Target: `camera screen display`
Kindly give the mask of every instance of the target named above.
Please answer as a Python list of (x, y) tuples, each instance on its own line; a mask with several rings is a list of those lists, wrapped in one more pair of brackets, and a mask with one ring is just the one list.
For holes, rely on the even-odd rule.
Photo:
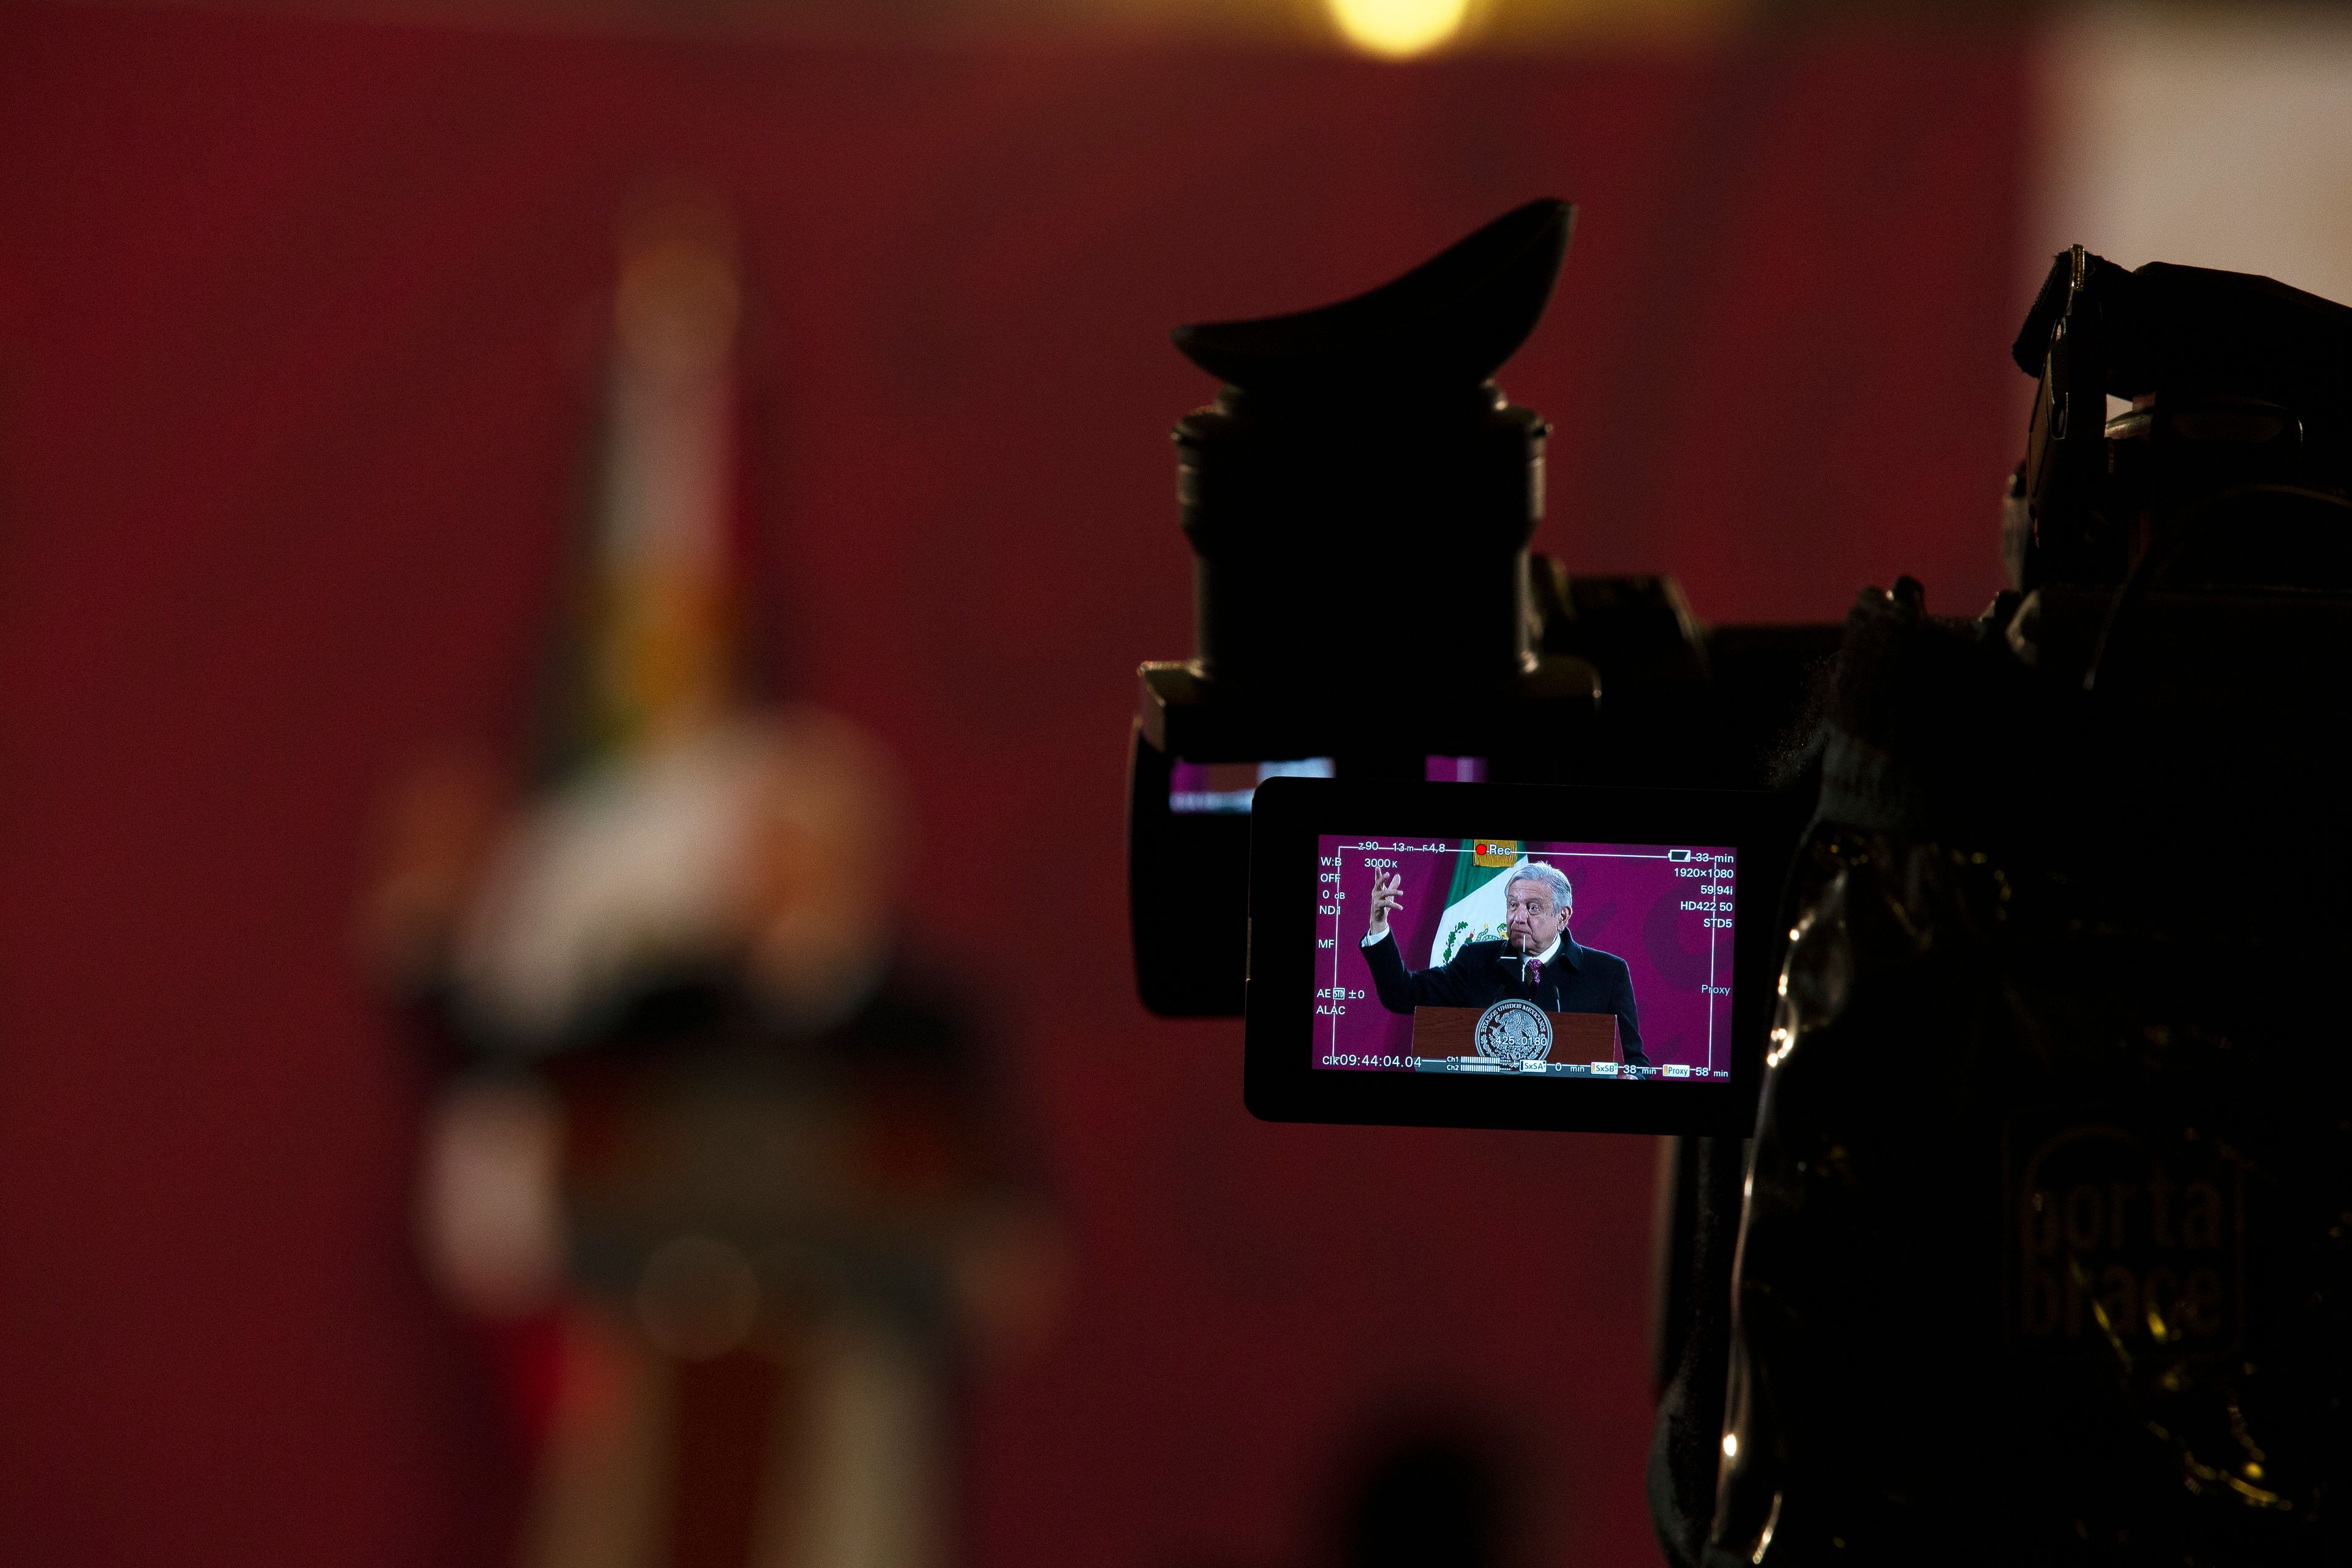
[(1318, 834), (1311, 1067), (1334, 1071), (1509, 1076), (1547, 1080), (1717, 1082), (1730, 1079), (1738, 851), (1727, 846), (1394, 837)]

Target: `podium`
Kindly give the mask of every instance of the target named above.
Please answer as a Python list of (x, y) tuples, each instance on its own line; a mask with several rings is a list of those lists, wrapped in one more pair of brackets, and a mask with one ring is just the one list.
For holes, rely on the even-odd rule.
[[(1621, 1064), (1623, 1060), (1618, 1018), (1614, 1013), (1547, 1013), (1552, 1027), (1552, 1044), (1545, 1060), (1556, 1068), (1588, 1068), (1595, 1063)], [(1473, 1037), (1475, 1026), (1486, 1009), (1475, 1007), (1423, 1007), (1414, 1010), (1411, 1048), (1415, 1058), (1435, 1061), (1451, 1058), (1483, 1061)]]

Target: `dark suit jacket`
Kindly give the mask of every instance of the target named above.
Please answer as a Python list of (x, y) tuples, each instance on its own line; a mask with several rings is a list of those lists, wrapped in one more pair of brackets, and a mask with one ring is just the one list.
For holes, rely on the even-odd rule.
[(1619, 1020), (1621, 1044), (1628, 1065), (1649, 1066), (1641, 1046), (1637, 1006), (1626, 963), (1616, 955), (1580, 945), (1567, 932), (1532, 992), (1518, 981), (1517, 962), (1505, 962), (1507, 944), (1499, 940), (1467, 943), (1444, 966), (1408, 973), (1392, 931), (1381, 942), (1361, 950), (1372, 972), (1380, 1001), (1391, 1012), (1409, 1014), (1418, 1006), (1484, 1007), (1506, 997), (1526, 998), (1547, 1012), (1614, 1013)]

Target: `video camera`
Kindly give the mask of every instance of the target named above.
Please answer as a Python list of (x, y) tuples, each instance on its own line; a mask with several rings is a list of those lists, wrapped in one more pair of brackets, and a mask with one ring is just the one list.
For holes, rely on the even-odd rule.
[[(1180, 351), (1225, 383), (1216, 401), (1176, 425), (1176, 497), (1195, 556), (1195, 655), (1142, 667), (1129, 795), (1129, 880), (1139, 994), (1162, 1016), (1241, 1016), (1250, 957), (1251, 804), (1266, 778), (1320, 778), (1257, 798), (1299, 803), (1281, 819), (1306, 833), (1367, 786), (1391, 791), (1379, 810), (1351, 819), (1359, 834), (1452, 837), (1405, 865), (1419, 918), (1453, 881), (1479, 881), (1469, 840), (1515, 821), (1527, 843), (1620, 839), (1645, 816), (1628, 786), (1759, 790), (1773, 779), (1773, 751), (1792, 738), (1810, 671), (1837, 647), (1837, 627), (1706, 627), (1669, 577), (1580, 578), (1528, 549), (1543, 510), (1543, 417), (1510, 404), (1491, 377), (1537, 325), (1569, 245), (1573, 208), (1530, 201), (1379, 290), (1294, 316), (1175, 329)], [(1802, 818), (1764, 802), (1690, 798), (1675, 824), (1649, 812), (1639, 832), (1708, 842), (1750, 855), (1740, 896), (1768, 901)], [(1686, 1120), (1642, 1111), (1643, 1126), (1732, 1126), (1752, 1112), (1752, 1073), (1728, 1091), (1728, 1027), (1691, 1043), (1691, 1058), (1617, 1076), (1629, 1082), (1715, 1061), (1687, 1089)], [(1380, 1119), (1633, 1127), (1599, 1112), (1560, 1119), (1559, 1105), (1588, 1105), (1587, 1085), (1560, 1079), (1548, 1112), (1384, 1104)], [(1650, 943), (1669, 955), (1736, 945), (1729, 909), (1690, 910)], [(1335, 633), (1329, 605), (1383, 610), (1377, 656)], [(1372, 1102), (1323, 1108), (1294, 1084), (1262, 1103), (1268, 1112), (1363, 1119)], [(1561, 816), (1562, 795), (1523, 795), (1503, 810), (1505, 784), (1612, 786)], [(1683, 876), (1664, 875), (1622, 885), (1624, 900), (1692, 900)], [(1729, 994), (1732, 975), (1696, 978), (1673, 956), (1676, 994)], [(1769, 942), (1747, 942), (1742, 985), (1768, 985)], [(1288, 910), (1367, 899), (1369, 880)], [(1419, 926), (1404, 934), (1415, 967), (1433, 951)], [(1369, 1039), (1338, 1056), (1412, 1056)], [(1302, 1052), (1314, 1013), (1283, 1012)], [(1297, 952), (1334, 952), (1339, 932), (1324, 930)], [(1312, 990), (1363, 990), (1342, 973)], [(1659, 869), (1691, 843), (1655, 846)], [(1278, 1026), (1254, 1010), (1251, 1040)]]
[[(1843, 626), (1706, 627), (1667, 577), (1579, 578), (1527, 549), (1543, 504), (1543, 424), (1490, 380), (1538, 319), (1566, 250), (1572, 209), (1536, 202), (1370, 294), (1296, 316), (1179, 329), (1177, 346), (1227, 384), (1177, 426), (1180, 511), (1196, 553), (1194, 658), (1141, 668), (1129, 812), (1133, 939), (1142, 1000), (1164, 1016), (1247, 1016), (1246, 1101), (1270, 1118), (1679, 1131), (1661, 1283), (1652, 1511), (1675, 1563), (2051, 1562), (2201, 1564), (2350, 1560), (2352, 1064), (2332, 995), (2352, 934), (2333, 888), (2352, 863), (2341, 773), (2352, 686), (2352, 310), (2253, 276), (2157, 264), (2128, 272), (2079, 248), (2058, 258), (2011, 351), (2039, 388), (2000, 529), (2011, 587), (1973, 618), (1930, 616), (1916, 583), (1864, 591)], [(1406, 605), (1370, 657), (1329, 625), (1332, 605)]]

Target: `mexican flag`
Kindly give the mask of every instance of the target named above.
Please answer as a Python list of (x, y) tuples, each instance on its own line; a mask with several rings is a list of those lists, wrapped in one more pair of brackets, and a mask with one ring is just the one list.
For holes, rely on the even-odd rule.
[(1527, 859), (1516, 840), (1464, 840), (1447, 903), (1433, 940), (1428, 963), (1434, 967), (1445, 964), (1465, 943), (1500, 939), (1505, 933), (1507, 918), (1505, 905), (1508, 872)]

